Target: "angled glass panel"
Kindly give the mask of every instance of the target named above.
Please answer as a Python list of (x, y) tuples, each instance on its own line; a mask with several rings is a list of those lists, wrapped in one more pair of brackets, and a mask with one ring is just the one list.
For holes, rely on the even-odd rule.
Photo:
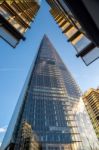
[(97, 47), (93, 49), (84, 56), (82, 58), (84, 61), (86, 65), (88, 65), (94, 61), (99, 58), (99, 47), (98, 49)]
[(15, 47), (17, 44), (19, 40), (14, 37), (11, 33), (2, 26), (0, 26), (0, 36), (12, 46)]
[(82, 34), (80, 35), (75, 39), (74, 39), (72, 43), (77, 51), (78, 52), (80, 52), (92, 42)]

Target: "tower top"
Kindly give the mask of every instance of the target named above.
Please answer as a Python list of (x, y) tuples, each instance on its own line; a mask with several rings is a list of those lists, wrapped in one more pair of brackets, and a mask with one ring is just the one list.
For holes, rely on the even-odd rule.
[(45, 38), (49, 39), (48, 38), (47, 34), (44, 34), (43, 39), (47, 39)]

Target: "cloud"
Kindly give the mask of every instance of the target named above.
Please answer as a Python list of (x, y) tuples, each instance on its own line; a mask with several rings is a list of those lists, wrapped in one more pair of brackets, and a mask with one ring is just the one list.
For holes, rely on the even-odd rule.
[(5, 133), (7, 128), (7, 126), (3, 126), (5, 127), (0, 127), (0, 133)]
[(7, 129), (7, 126), (2, 126), (4, 127), (0, 127), (0, 146), (1, 148), (2, 140)]

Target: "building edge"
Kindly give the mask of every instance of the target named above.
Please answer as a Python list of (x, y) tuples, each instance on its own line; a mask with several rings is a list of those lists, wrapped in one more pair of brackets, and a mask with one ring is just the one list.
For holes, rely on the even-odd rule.
[(16, 105), (14, 111), (12, 115), (12, 117), (9, 123), (6, 133), (4, 137), (1, 145), (0, 150), (5, 150), (6, 148), (10, 143), (13, 138), (13, 134), (16, 124), (16, 123), (18, 119), (19, 114), (22, 106), (23, 106), (24, 102), (25, 95), (26, 91), (27, 90), (31, 75), (35, 67), (36, 60), (38, 56), (39, 52), (39, 51), (41, 44), (40, 45), (38, 48), (37, 52), (33, 61), (31, 65), (28, 73), (24, 84), (21, 92), (20, 93), (17, 104)]

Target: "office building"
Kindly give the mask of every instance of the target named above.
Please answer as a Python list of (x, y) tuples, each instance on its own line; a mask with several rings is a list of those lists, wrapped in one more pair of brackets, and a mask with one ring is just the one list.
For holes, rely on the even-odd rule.
[[(69, 42), (73, 45), (77, 52), (77, 57), (81, 57), (82, 58), (86, 65), (88, 65), (94, 61), (98, 58), (99, 58), (99, 47), (98, 49), (99, 43), (99, 37), (98, 39), (99, 33), (99, 24), (98, 19), (96, 19), (98, 16), (97, 10), (93, 9), (95, 17), (93, 17), (94, 21), (92, 19), (88, 13), (87, 12), (87, 8), (85, 12), (85, 8), (84, 6), (80, 4), (82, 0), (78, 0), (73, 2), (70, 0), (65, 0), (67, 1), (61, 0), (47, 0), (48, 3), (51, 7), (50, 12), (53, 17), (58, 25), (62, 30), (62, 31), (66, 36)], [(99, 2), (92, 2), (90, 3), (89, 1), (87, 2), (91, 4), (94, 3), (98, 3), (98, 6), (96, 7), (99, 7)], [(97, 28), (95, 25), (95, 19), (97, 22)], [(83, 0), (85, 4), (86, 3), (87, 3), (85, 0)], [(91, 6), (87, 4), (89, 7)], [(93, 5), (93, 6), (97, 6), (95, 5)]]
[[(91, 39), (91, 42), (92, 40), (94, 44), (95, 42), (95, 45), (99, 47), (99, 37), (98, 39), (99, 33), (99, 22), (98, 17), (99, 3), (98, 1), (82, 0), (77, 0), (72, 2), (72, 0), (66, 0), (62, 0), (62, 3), (64, 2), (67, 6), (73, 15), (74, 17), (79, 23), (82, 28), (81, 32), (85, 33), (85, 35)], [(60, 1), (61, 1), (61, 0), (57, 0)]]
[(77, 126), (78, 126), (82, 141), (83, 145), (83, 149), (86, 150), (91, 150), (89, 149), (94, 150), (98, 150), (99, 148), (99, 142), (94, 129), (89, 116), (83, 101), (81, 97), (79, 101), (74, 108), (75, 114), (76, 114), (75, 117), (77, 121)]
[(30, 29), (30, 23), (34, 21), (35, 19), (36, 14), (40, 7), (39, 2), (38, 0), (1, 0), (0, 3), (0, 37), (3, 39), (13, 47), (17, 47), (16, 46), (22, 38), (22, 40), (25, 40), (24, 34), (29, 27)]
[(99, 89), (91, 89), (93, 88), (90, 89), (86, 92), (85, 93), (82, 98), (83, 98), (83, 100), (87, 110), (90, 117), (90, 119), (92, 123), (95, 130), (96, 134), (99, 140)]
[[(76, 115), (76, 111), (74, 111), (75, 106), (78, 104), (81, 93), (79, 87), (76, 83), (71, 74), (67, 68), (64, 64), (53, 46), (46, 35), (45, 35), (40, 45), (38, 52), (36, 56), (35, 62), (33, 62), (24, 86), (13, 115), (7, 131), (2, 144), (1, 149), (1, 150), (5, 150), (6, 147), (12, 143), (13, 143), (15, 148), (16, 146), (20, 144), (20, 137), (22, 129), (22, 126), (23, 122), (29, 124), (28, 128), (31, 132), (30, 127), (32, 130), (38, 138), (37, 139), (37, 143), (40, 143), (42, 149), (45, 150), (84, 150), (83, 145), (84, 145), (83, 141), (82, 141), (81, 137), (77, 123)], [(89, 149), (86, 148), (85, 150), (91, 150), (90, 146)], [(20, 150), (17, 148), (13, 150)], [(85, 140), (89, 140), (86, 138), (85, 136)]]

